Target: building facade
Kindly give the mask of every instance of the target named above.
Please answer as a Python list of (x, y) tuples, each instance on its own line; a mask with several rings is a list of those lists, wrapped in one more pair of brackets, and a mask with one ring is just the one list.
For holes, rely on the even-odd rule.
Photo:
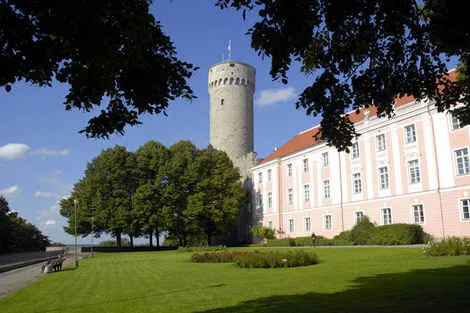
[(345, 230), (349, 230), (365, 215), (378, 225), (397, 223), (416, 223), (423, 226), (424, 231), (436, 237), (453, 236), (470, 236), (470, 168), (469, 163), (470, 127), (462, 127), (456, 117), (451, 114), (439, 113), (430, 101), (416, 101), (409, 96), (395, 101), (395, 116), (391, 119), (377, 119), (375, 107), (362, 110), (358, 115), (350, 114), (357, 130), (361, 135), (348, 152), (339, 152), (334, 148), (313, 139), (317, 127), (300, 133), (252, 168), (253, 198), (256, 223), (284, 231), (288, 237), (308, 236), (312, 232), (330, 238)]

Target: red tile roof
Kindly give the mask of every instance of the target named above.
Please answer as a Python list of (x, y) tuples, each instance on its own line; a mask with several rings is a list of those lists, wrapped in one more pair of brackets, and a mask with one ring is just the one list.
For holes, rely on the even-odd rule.
[[(322, 140), (319, 140), (313, 137), (320, 127), (321, 126), (315, 126), (315, 127), (300, 133), (294, 137), (275, 151), (274, 151), (260, 162), (259, 165), (281, 157), (304, 149), (315, 145), (322, 142)], [(375, 116), (377, 113), (377, 109), (375, 106), (371, 106), (366, 109), (362, 108), (358, 114), (353, 113), (349, 113), (349, 117), (352, 122), (356, 123), (364, 119), (364, 111), (367, 110), (369, 111), (369, 117)], [(402, 97), (395, 97), (395, 107), (399, 107), (405, 104), (415, 101), (416, 99), (415, 97), (406, 95)], [(449, 76), (450, 80), (455, 81), (457, 74), (456, 70), (449, 71)]]

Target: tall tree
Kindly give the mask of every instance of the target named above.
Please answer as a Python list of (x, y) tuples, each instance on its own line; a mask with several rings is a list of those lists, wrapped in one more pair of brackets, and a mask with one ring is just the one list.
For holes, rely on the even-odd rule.
[(107, 108), (101, 110), (99, 114), (89, 120), (88, 125), (80, 131), (91, 137), (107, 137), (115, 132), (124, 133), (124, 126), (140, 124), (139, 116), (145, 113), (154, 114), (165, 113), (170, 101), (178, 97), (193, 99), (193, 93), (187, 83), (193, 72), (193, 66), (178, 59), (174, 46), (170, 39), (162, 30), (162, 26), (149, 11), (150, 0), (64, 0), (54, 1), (32, 0), (0, 0), (0, 86), (10, 91), (14, 83), (22, 80), (40, 86), (51, 86), (53, 78), (62, 83), (67, 83), (70, 87), (64, 103), (66, 111), (74, 109), (88, 112), (107, 103)]
[(194, 191), (189, 196), (187, 209), (184, 214), (191, 220), (195, 220), (207, 237), (208, 244), (211, 245), (213, 236), (217, 234), (227, 234), (232, 231), (237, 222), (242, 204), (247, 200), (246, 192), (242, 188), (238, 169), (234, 167), (232, 162), (225, 152), (214, 149), (211, 145), (199, 152), (197, 157), (191, 167), (191, 172), (197, 173), (196, 183), (194, 187)]
[[(260, 18), (249, 31), (252, 46), (260, 55), (271, 57), (271, 76), (288, 84), (288, 71), (293, 61), (302, 62), (302, 71), (309, 75), (315, 73), (312, 84), (302, 92), (296, 104), (297, 108), (305, 109), (307, 115), (322, 115), (321, 128), (316, 136), (341, 150), (348, 150), (352, 140), (357, 134), (354, 126), (346, 112), (373, 105), (377, 107), (379, 117), (393, 117), (393, 105), (396, 96), (412, 95), (418, 99), (427, 98), (435, 102), (439, 112), (453, 109), (464, 125), (470, 123), (470, 69), (466, 66), (470, 60), (470, 25), (467, 21), (467, 11), (465, 1), (442, 0), (424, 0), (421, 7), (416, 0), (391, 1), (381, 0), (217, 0), (216, 4), (222, 8), (232, 7), (243, 12), (243, 18), (248, 10), (256, 10)], [(449, 79), (446, 75), (448, 71), (442, 58), (459, 57), (462, 65), (460, 83)], [(464, 107), (454, 108), (457, 103), (463, 103)]]
[(167, 166), (170, 156), (168, 149), (160, 143), (154, 141), (150, 141), (137, 149), (135, 153), (137, 163), (139, 184), (134, 197), (133, 208), (136, 212), (134, 216), (138, 217), (140, 227), (149, 237), (151, 247), (153, 244), (153, 237), (155, 234), (157, 241), (157, 247), (160, 244), (159, 237), (162, 231), (166, 230), (167, 222), (165, 217), (163, 208), (165, 204), (164, 196), (168, 181), (166, 173)]

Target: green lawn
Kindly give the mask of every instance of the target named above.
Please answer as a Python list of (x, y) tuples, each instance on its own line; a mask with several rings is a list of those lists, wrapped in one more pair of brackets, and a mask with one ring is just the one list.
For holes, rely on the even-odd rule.
[(38, 281), (6, 298), (0, 299), (0, 312), (205, 312), (215, 313), (230, 312), (291, 312), (295, 313), (310, 312), (462, 312), (470, 308), (470, 256), (433, 258), (422, 256), (420, 248), (316, 248), (321, 264), (306, 267), (275, 269), (235, 269), (230, 263), (220, 264), (197, 264), (188, 262), (191, 253), (167, 252), (149, 252), (109, 254), (97, 253), (94, 258), (81, 261), (79, 269), (67, 268), (60, 272), (47, 275)]

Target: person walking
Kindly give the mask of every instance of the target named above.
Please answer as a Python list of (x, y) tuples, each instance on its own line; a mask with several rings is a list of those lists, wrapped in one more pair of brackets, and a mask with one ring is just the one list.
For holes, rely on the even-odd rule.
[(311, 243), (311, 247), (314, 247), (315, 249), (316, 245), (316, 234), (313, 232), (312, 231), (311, 237), (312, 241)]

